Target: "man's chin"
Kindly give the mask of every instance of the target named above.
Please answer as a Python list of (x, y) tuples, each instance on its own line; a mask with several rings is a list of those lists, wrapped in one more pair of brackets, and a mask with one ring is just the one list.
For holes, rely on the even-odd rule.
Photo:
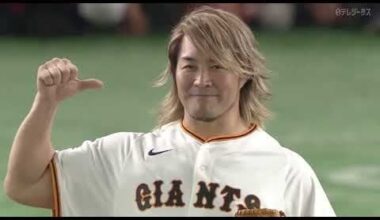
[(211, 122), (217, 119), (217, 116), (209, 114), (204, 114), (204, 113), (202, 114), (190, 114), (190, 115), (194, 120), (198, 121), (207, 122)]

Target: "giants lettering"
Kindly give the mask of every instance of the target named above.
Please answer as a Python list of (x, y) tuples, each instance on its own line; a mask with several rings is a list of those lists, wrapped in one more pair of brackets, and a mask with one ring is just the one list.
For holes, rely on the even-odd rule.
[[(172, 186), (168, 193), (168, 198), (166, 202), (161, 201), (162, 191), (161, 187), (163, 183), (162, 179), (157, 181), (153, 182), (154, 186), (153, 194), (148, 185), (144, 183), (139, 185), (136, 189), (136, 197), (135, 201), (139, 210), (143, 211), (152, 207), (156, 208), (164, 206), (169, 207), (184, 207), (185, 205), (182, 198), (183, 194), (181, 187), (182, 181), (178, 180), (172, 180)], [(198, 208), (214, 209), (214, 200), (217, 195), (216, 191), (219, 186), (219, 183), (211, 183), (207, 184), (201, 180), (198, 184), (199, 188), (197, 194), (196, 192), (197, 199), (193, 206)], [(222, 211), (227, 212), (231, 212), (231, 204), (235, 199), (239, 199), (241, 195), (241, 190), (227, 185), (220, 191), (220, 194), (223, 198), (223, 204), (218, 208)], [(244, 198), (244, 204), (237, 204), (238, 209), (253, 208), (260, 208), (260, 199), (256, 195), (250, 194)], [(153, 201), (151, 200), (153, 195)]]
[[(198, 184), (200, 188), (197, 194), (197, 200), (193, 205), (198, 208), (210, 208), (208, 209), (214, 208), (213, 201), (216, 196), (216, 188), (220, 185), (216, 183), (209, 183), (210, 190), (207, 189), (206, 183), (205, 183), (202, 181), (198, 183)], [(206, 204), (203, 203), (203, 199), (205, 198), (206, 200)]]
[[(144, 183), (139, 185), (136, 190), (136, 200), (135, 200), (139, 209), (139, 210), (143, 211), (152, 207), (151, 202), (151, 192), (147, 184)], [(180, 188), (182, 181), (178, 180), (173, 180), (172, 183), (172, 187), (168, 194), (169, 194), (169, 198), (168, 199), (166, 203), (165, 201), (165, 206), (171, 206), (169, 207), (175, 206), (182, 207), (186, 204), (182, 201), (182, 196), (183, 194)], [(160, 180), (154, 182), (155, 188), (154, 194), (153, 195), (155, 199), (154, 207), (162, 207), (163, 204), (161, 200), (162, 191), (161, 190), (161, 186), (164, 182)]]

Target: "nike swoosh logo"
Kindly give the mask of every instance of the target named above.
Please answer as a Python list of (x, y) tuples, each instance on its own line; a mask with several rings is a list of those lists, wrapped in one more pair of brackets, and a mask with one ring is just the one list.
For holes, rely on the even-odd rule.
[(153, 149), (151, 149), (148, 153), (148, 155), (152, 156), (160, 154), (168, 151), (173, 150), (171, 149), (157, 152), (153, 152)]

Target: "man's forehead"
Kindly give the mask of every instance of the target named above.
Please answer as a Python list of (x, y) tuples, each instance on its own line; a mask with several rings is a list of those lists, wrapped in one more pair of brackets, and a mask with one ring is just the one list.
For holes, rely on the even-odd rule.
[(180, 61), (185, 62), (195, 62), (204, 61), (211, 62), (215, 62), (215, 59), (212, 58), (208, 55), (201, 54), (199, 51), (188, 51), (182, 50), (184, 51), (181, 51), (179, 58)]
[(209, 58), (205, 58), (204, 56), (200, 57), (199, 56), (183, 55), (185, 56), (181, 56), (179, 59), (184, 62), (186, 61), (189, 62), (197, 62), (201, 60), (206, 60), (208, 62), (212, 63), (216, 62), (215, 59)]
[(194, 45), (190, 39), (185, 35), (182, 42), (181, 43), (180, 55), (180, 59), (183, 58), (194, 58), (200, 55), (198, 50)]
[(189, 37), (185, 35), (181, 44), (181, 47), (179, 55), (178, 60), (184, 62), (191, 62), (206, 61), (210, 63), (212, 63), (216, 62), (214, 58), (215, 57), (212, 57), (210, 53), (208, 54), (207, 55), (207, 51), (201, 51), (196, 47), (195, 46), (192, 41)]

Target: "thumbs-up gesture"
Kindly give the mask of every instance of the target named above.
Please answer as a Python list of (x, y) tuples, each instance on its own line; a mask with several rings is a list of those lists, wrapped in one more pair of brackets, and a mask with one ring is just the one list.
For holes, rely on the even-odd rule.
[(69, 97), (73, 96), (79, 92), (88, 89), (99, 89), (103, 87), (103, 82), (99, 80), (95, 79), (91, 79), (81, 80), (78, 77), (78, 69), (71, 61), (67, 59), (53, 58), (40, 66), (38, 69), (37, 78), (37, 86), (39, 98), (52, 103), (57, 104), (61, 101)]

